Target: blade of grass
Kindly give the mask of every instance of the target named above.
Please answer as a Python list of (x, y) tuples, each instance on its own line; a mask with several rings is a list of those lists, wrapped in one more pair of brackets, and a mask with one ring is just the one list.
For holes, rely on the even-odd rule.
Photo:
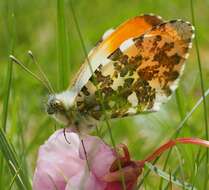
[[(164, 163), (163, 168), (164, 172), (166, 170), (169, 159), (172, 151), (172, 148), (169, 150)], [(159, 186), (159, 190), (161, 190), (163, 185), (163, 178), (161, 178)], [(169, 183), (168, 182), (168, 184), (169, 184)]]
[[(199, 169), (198, 165), (199, 167), (199, 163), (201, 163), (204, 158), (205, 156), (206, 158), (206, 153), (204, 153), (200, 158), (200, 150), (199, 148), (198, 153), (195, 159), (197, 161), (194, 161), (198, 164), (196, 164), (196, 168), (192, 168), (194, 169), (191, 171), (192, 176), (190, 181), (192, 182), (192, 188), (194, 188), (194, 186), (197, 175)], [(179, 166), (175, 169), (174, 174), (175, 176), (178, 172), (179, 169), (180, 171), (180, 167)], [(164, 189), (164, 190), (168, 190), (169, 186), (169, 183), (167, 183), (167, 184)]]
[(195, 164), (194, 165), (191, 173), (192, 173), (191, 178), (190, 182), (191, 180), (194, 187), (195, 184), (197, 175), (199, 169), (200, 159), (201, 150), (200, 148), (195, 159)]
[(175, 96), (177, 104), (179, 115), (181, 120), (184, 118), (185, 114), (184, 107), (183, 109), (182, 102), (183, 102), (182, 99), (180, 92), (180, 89), (177, 89), (175, 93)]
[[(172, 136), (174, 136), (178, 133), (180, 132), (187, 120), (191, 117), (194, 112), (199, 106), (203, 101), (204, 99), (202, 95), (201, 97), (192, 108), (187, 114), (184, 118), (180, 123), (177, 128), (177, 129)], [(209, 94), (209, 89), (207, 89), (204, 94), (204, 97), (207, 97)]]
[[(138, 184), (136, 189), (139, 190), (141, 186), (147, 177), (150, 173), (151, 171), (149, 167), (148, 169), (145, 174), (144, 174), (142, 179), (140, 180), (139, 184)], [(152, 164), (155, 165), (159, 159), (161, 157), (158, 157), (158, 158), (154, 160)]]
[[(22, 167), (22, 169), (24, 173), (26, 176), (30, 176), (29, 173), (29, 169), (27, 161), (26, 150), (26, 146), (24, 136), (24, 131), (22, 122), (20, 121), (18, 126), (19, 128), (18, 136), (19, 138), (19, 146), (21, 147), (20, 151), (21, 150), (19, 154), (18, 155), (18, 160), (20, 160), (20, 164)], [(18, 116), (19, 114), (19, 118), (21, 118), (21, 114), (19, 112)], [(18, 110), (16, 110), (16, 113), (18, 113)], [(19, 169), (18, 170), (19, 172)]]
[[(178, 112), (181, 120), (183, 120), (185, 115), (185, 113), (182, 106), (182, 102), (179, 90), (178, 88), (175, 93), (176, 103), (177, 101)], [(171, 148), (168, 153), (167, 155), (163, 166), (163, 170), (166, 171), (167, 166), (171, 152), (172, 152), (172, 148)], [(159, 186), (159, 190), (161, 190), (163, 185), (163, 180), (165, 179), (161, 178), (160, 181)], [(178, 136), (177, 134), (176, 137)]]
[(169, 185), (169, 189), (172, 190), (173, 189), (172, 186), (172, 179), (171, 170), (169, 170), (169, 175), (170, 179), (169, 177), (169, 183), (168, 181)]
[[(11, 60), (9, 59), (8, 63), (6, 79), (5, 85), (3, 106), (2, 123), (2, 127), (5, 132), (6, 132), (7, 118), (8, 112), (8, 108), (10, 93), (11, 88), (12, 76), (13, 64)], [(13, 54), (14, 52), (15, 36), (15, 20), (14, 7), (12, 6), (8, 6), (13, 10), (9, 10), (9, 17), (10, 23), (8, 23), (9, 25), (9, 32), (11, 36), (10, 47), (9, 54)]]
[[(203, 96), (202, 96), (193, 107), (190, 112), (188, 112), (186, 116), (182, 119), (181, 123), (178, 125), (177, 129), (174, 134), (173, 134), (171, 138), (173, 137), (174, 138), (178, 137), (179, 134), (182, 128), (185, 124), (187, 120), (191, 117), (192, 114), (203, 101)], [(164, 170), (166, 169), (167, 165), (172, 149), (170, 149), (167, 155), (166, 160), (164, 164), (163, 169)], [(209, 88), (204, 94), (205, 97), (209, 95)], [(159, 188), (160, 190), (162, 187), (162, 180), (161, 180)]]
[(59, 89), (62, 90), (68, 85), (68, 75), (69, 53), (68, 38), (67, 31), (65, 23), (65, 5), (64, 0), (57, 0), (57, 27), (58, 37), (57, 35), (58, 43), (58, 62), (59, 80)]
[[(177, 166), (174, 171), (173, 174), (171, 173), (173, 176), (177, 176), (175, 175), (179, 172), (180, 168), (181, 167)], [(164, 190), (168, 190), (169, 189), (169, 185), (170, 185), (168, 181), (167, 183), (163, 189)]]
[[(204, 88), (205, 90), (204, 83), (202, 69), (200, 54), (199, 48), (198, 37), (198, 30), (196, 25), (194, 9), (193, 0), (190, 0), (190, 5), (192, 20), (192, 22), (196, 30), (196, 34), (195, 43), (197, 59), (198, 66), (200, 79), (201, 89), (202, 94), (203, 98), (203, 107), (204, 113), (205, 131), (205, 137), (207, 141), (209, 139), (208, 132), (208, 127), (207, 114), (207, 110), (206, 99), (204, 93)], [(204, 189), (207, 189), (208, 179), (208, 170), (209, 154), (209, 150), (207, 149), (206, 148), (207, 155), (206, 155), (205, 172)]]
[[(182, 106), (182, 101), (183, 103), (180, 93), (180, 89), (177, 89), (175, 93), (175, 95), (178, 111), (179, 115), (181, 120), (183, 120), (185, 116), (185, 112)], [(166, 171), (167, 165), (170, 157), (171, 151), (172, 153), (172, 148), (171, 148), (168, 153), (167, 155), (163, 166), (163, 170)], [(159, 190), (163, 189), (162, 188), (163, 182), (163, 178), (161, 178), (159, 186)], [(175, 137), (175, 138), (178, 137), (179, 133), (177, 133)]]
[[(17, 185), (20, 190), (30, 190), (31, 188), (29, 181), (28, 183), (28, 178), (23, 172), (17, 159), (16, 153), (14, 152), (11, 144), (7, 139), (4, 132), (3, 131), (1, 127), (0, 130), (0, 149), (3, 154), (4, 157), (8, 165), (13, 176), (15, 176), (16, 172), (14, 169), (15, 168), (20, 168), (19, 173), (19, 177), (14, 179)], [(12, 162), (12, 166), (11, 164)]]
[[(6, 132), (7, 121), (8, 113), (8, 107), (10, 95), (12, 79), (13, 62), (10, 60), (9, 59), (7, 69), (6, 80), (4, 90), (3, 110), (2, 117), (2, 130)], [(15, 15), (14, 6), (13, 2), (9, 1), (8, 2), (8, 13), (7, 18), (8, 16), (8, 33), (9, 33), (11, 37), (9, 42), (10, 44), (10, 48), (8, 52), (9, 54), (14, 53), (14, 49), (15, 39), (16, 38), (15, 33)], [(3, 188), (4, 174), (5, 164), (4, 160), (3, 155), (0, 155), (0, 188)]]
[(195, 182), (197, 178), (197, 175), (199, 170), (199, 166), (203, 161), (207, 155), (207, 151), (206, 153), (205, 151), (201, 157), (201, 151), (199, 148), (198, 153), (195, 160), (197, 161), (195, 161), (196, 163), (196, 168), (193, 168), (192, 174), (194, 171), (194, 176), (192, 180), (190, 180), (194, 183), (192, 183), (194, 187)]
[(11, 189), (14, 183), (16, 178), (18, 177), (20, 168), (19, 167), (16, 171), (15, 167), (14, 169), (16, 172), (11, 181), (9, 186), (8, 190), (12, 190)]
[(187, 190), (191, 190), (193, 187), (193, 190), (195, 190), (197, 189), (190, 184), (186, 182), (182, 182), (182, 181), (176, 178), (176, 177), (166, 173), (155, 166), (147, 162), (146, 162), (145, 166), (151, 170), (153, 172), (159, 176), (165, 179), (166, 181), (171, 182), (173, 183), (171, 184), (174, 184), (178, 186), (183, 187)]
[(184, 187), (185, 183), (184, 185), (185, 177), (185, 176), (183, 168), (183, 161), (181, 160), (183, 160), (180, 152), (177, 146), (173, 148), (176, 150), (176, 153), (179, 165), (180, 171), (181, 179), (183, 183), (183, 187), (181, 188), (185, 189), (185, 185)]

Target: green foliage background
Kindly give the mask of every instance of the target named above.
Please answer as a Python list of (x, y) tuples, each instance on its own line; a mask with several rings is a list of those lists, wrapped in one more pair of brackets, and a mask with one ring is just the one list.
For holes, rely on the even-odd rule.
[[(56, 90), (58, 92), (67, 88), (69, 83), (81, 65), (85, 57), (72, 15), (69, 0), (64, 1), (30, 0), (0, 0), (0, 118), (3, 129), (5, 121), (7, 121), (5, 132), (8, 141), (17, 155), (17, 159), (30, 184), (35, 166), (38, 149), (55, 129), (56, 122), (47, 116), (44, 109), (44, 103), (46, 102), (48, 93), (43, 86), (28, 75), (17, 66), (12, 66), (8, 55), (13, 54), (25, 63), (32, 71), (37, 72), (36, 68), (27, 55), (27, 50), (32, 50), (42, 68), (46, 73)], [(142, 159), (171, 137), (180, 123), (201, 96), (200, 76), (195, 48), (193, 47), (177, 92), (167, 104), (163, 105), (159, 112), (111, 121), (111, 125), (114, 138), (117, 144), (122, 143), (127, 144), (133, 159)], [(91, 49), (107, 29), (116, 27), (127, 19), (143, 13), (152, 13), (162, 16), (165, 20), (180, 19), (191, 21), (191, 15), (190, 0), (173, 0), (169, 1), (163, 0), (90, 0), (78, 0), (73, 2), (76, 15), (87, 51)], [(176, 176), (195, 185), (199, 189), (204, 189), (206, 165), (205, 160), (205, 150), (194, 146), (182, 145), (172, 151), (165, 171), (172, 173), (177, 169)], [(205, 90), (209, 88), (209, 11), (209, 0), (194, 0), (194, 8), (198, 41), (200, 52)], [(178, 136), (183, 137), (196, 137), (205, 138), (205, 123), (203, 106), (201, 104), (184, 126)], [(0, 189), (8, 189), (13, 180), (13, 173), (8, 171), (8, 167), (2, 153), (0, 153), (1, 162), (0, 169)], [(151, 172), (145, 179), (141, 188), (148, 189), (165, 189), (168, 182), (162, 182), (161, 178)], [(6, 119), (4, 103), (8, 97), (9, 70), (12, 74), (10, 95), (7, 120)], [(158, 167), (163, 169), (166, 158), (166, 152), (157, 162)], [(104, 139), (111, 144), (105, 124), (100, 123), (104, 130)], [(19, 185), (13, 185), (12, 189), (17, 189)], [(209, 109), (209, 101), (207, 97), (206, 102)]]

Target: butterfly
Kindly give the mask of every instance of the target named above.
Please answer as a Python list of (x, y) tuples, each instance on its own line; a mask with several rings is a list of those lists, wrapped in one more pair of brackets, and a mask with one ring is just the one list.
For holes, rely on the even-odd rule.
[(158, 111), (161, 104), (165, 103), (171, 96), (173, 91), (177, 88), (179, 80), (184, 69), (185, 61), (189, 55), (189, 50), (192, 46), (192, 40), (194, 37), (194, 27), (188, 22), (180, 20), (163, 21), (161, 17), (150, 14), (146, 15), (138, 16), (128, 20), (115, 29), (108, 30), (94, 48), (90, 52), (84, 63), (76, 75), (71, 85), (66, 91), (56, 94), (50, 95), (47, 104), (47, 110), (48, 114), (53, 116), (55, 119), (68, 126), (73, 125), (81, 126), (81, 123), (91, 123), (109, 118), (110, 119), (123, 117), (142, 113)]

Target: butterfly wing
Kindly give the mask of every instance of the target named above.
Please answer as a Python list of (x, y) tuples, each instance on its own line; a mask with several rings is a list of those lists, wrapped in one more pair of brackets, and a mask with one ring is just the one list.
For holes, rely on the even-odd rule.
[(107, 57), (106, 65), (101, 63), (95, 70), (94, 74), (84, 86), (83, 86), (76, 99), (76, 104), (79, 112), (90, 116), (96, 119), (102, 119), (103, 107), (110, 118), (122, 117), (150, 111), (157, 111), (160, 105), (168, 100), (174, 90), (176, 89), (179, 78), (181, 76), (184, 66), (184, 62), (188, 55), (188, 51), (191, 47), (194, 34), (194, 30), (190, 23), (179, 20), (175, 20), (154, 26), (152, 29), (137, 37), (133, 37), (126, 40)]
[(109, 59), (106, 58), (119, 47), (121, 43), (130, 38), (136, 37), (141, 35), (146, 31), (154, 26), (158, 25), (158, 24), (162, 23), (161, 17), (152, 15), (141, 15), (143, 16), (138, 16), (131, 19), (127, 21), (122, 24), (117, 28), (114, 30), (109, 30), (104, 34), (102, 38), (99, 42), (96, 47), (91, 50), (87, 58), (76, 75), (70, 87), (72, 91), (74, 91), (76, 95), (81, 89), (88, 81), (92, 75), (92, 71), (93, 72), (97, 69), (99, 65), (104, 65), (108, 63)]

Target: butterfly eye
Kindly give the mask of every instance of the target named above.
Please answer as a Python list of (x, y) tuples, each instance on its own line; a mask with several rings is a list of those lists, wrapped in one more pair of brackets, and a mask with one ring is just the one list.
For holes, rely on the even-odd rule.
[(51, 105), (52, 103), (52, 107), (56, 108), (59, 107), (60, 107), (61, 103), (61, 101), (60, 101), (56, 99), (57, 100), (52, 101)]
[(47, 113), (51, 115), (52, 114), (56, 113), (58, 111), (62, 111), (64, 109), (63, 106), (62, 102), (60, 100), (56, 99), (51, 99), (48, 104), (47, 107)]

